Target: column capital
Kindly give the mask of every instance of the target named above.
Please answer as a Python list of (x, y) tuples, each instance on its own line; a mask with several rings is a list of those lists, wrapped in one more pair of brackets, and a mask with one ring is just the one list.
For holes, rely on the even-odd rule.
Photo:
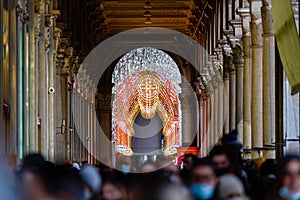
[(79, 57), (77, 56), (71, 56), (70, 59), (70, 71), (71, 81), (74, 81), (75, 79), (76, 74), (78, 73), (79, 65), (78, 60), (79, 62)]
[(274, 29), (272, 17), (272, 13), (271, 2), (267, 1), (268, 0), (263, 0), (263, 6), (261, 8), (262, 24), (263, 30), (263, 34), (266, 35), (274, 35)]
[(52, 10), (52, 15), (55, 16), (56, 19), (59, 15), (60, 17), (61, 11), (59, 10)]
[(51, 1), (52, 0), (44, 0), (44, 3), (47, 5), (49, 5)]
[(225, 49), (224, 50), (223, 62), (224, 70), (224, 74), (225, 72), (225, 71), (230, 72), (230, 71), (234, 71), (236, 70), (234, 65), (233, 62), (233, 52), (231, 48), (230, 47)]
[(214, 51), (216, 53), (217, 57), (217, 62), (218, 62), (221, 61), (219, 62), (223, 61), (223, 56), (222, 52), (223, 54), (222, 49), (221, 47), (217, 47), (219, 48), (215, 48)]
[(60, 39), (60, 35), (62, 31), (60, 28), (56, 28), (55, 26), (53, 33), (53, 35), (54, 39), (58, 41)]
[(59, 42), (61, 31), (61, 30), (62, 29), (58, 28), (55, 27), (53, 31), (54, 45), (53, 52), (53, 56), (56, 61), (57, 59), (57, 53)]
[(262, 36), (261, 38), (262, 32), (262, 27), (261, 8), (262, 4), (261, 0), (249, 0), (251, 16), (250, 29), (251, 27), (251, 34), (252, 46), (258, 46), (258, 47), (262, 46)]
[(243, 63), (243, 57), (244, 55), (241, 43), (241, 39), (237, 38), (233, 38), (235, 39), (230, 39), (230, 45), (232, 50), (233, 64), (238, 65), (244, 64)]
[(40, 39), (41, 31), (41, 18), (44, 8), (44, 1), (42, 0), (35, 0), (34, 3), (34, 19), (36, 23), (35, 24), (34, 30), (35, 32), (35, 40), (39, 40)]
[(43, 10), (44, 4), (44, 0), (34, 0), (34, 9), (35, 13), (37, 13), (41, 14), (42, 13), (44, 9)]
[(53, 21), (54, 23), (55, 16), (51, 14), (46, 14), (45, 17), (45, 26), (48, 27), (54, 26), (53, 25)]
[[(58, 40), (57, 51), (57, 57), (60, 58), (64, 58), (66, 54), (67, 50), (70, 46), (70, 42), (69, 38), (61, 38), (61, 36)], [(57, 31), (59, 31), (58, 28)]]
[(17, 4), (16, 9), (16, 13), (17, 15), (23, 23), (28, 23), (29, 19), (29, 15), (27, 6), (29, 5), (24, 5), (26, 6), (22, 8), (20, 4)]

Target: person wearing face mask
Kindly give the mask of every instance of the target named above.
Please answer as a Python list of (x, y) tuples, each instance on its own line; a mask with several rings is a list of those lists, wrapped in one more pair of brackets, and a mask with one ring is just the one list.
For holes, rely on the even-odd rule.
[(250, 186), (248, 179), (248, 176), (245, 170), (242, 169), (242, 160), (239, 147), (233, 144), (224, 144), (220, 145), (215, 145), (211, 151), (210, 150), (209, 156), (216, 168), (216, 170), (217, 176), (221, 176), (227, 174), (233, 174), (239, 178), (242, 182), (246, 191), (246, 194), (249, 190)]
[(203, 159), (197, 159), (191, 169), (191, 174), (190, 181), (191, 181), (190, 185), (190, 189), (191, 193), (194, 197), (197, 200), (214, 200), (216, 199), (215, 192), (218, 181), (218, 179), (215, 172), (214, 165), (207, 159), (201, 158)]
[(276, 174), (277, 179), (276, 180), (275, 188), (271, 192), (271, 194), (267, 195), (266, 196), (265, 200), (300, 200), (300, 157), (297, 155), (288, 154), (290, 155), (286, 155), (279, 163), (278, 166), (278, 170)]
[(219, 178), (219, 182), (217, 192), (217, 196), (219, 200), (244, 200), (248, 199), (245, 194), (244, 186), (243, 185), (241, 181), (235, 175), (231, 174), (227, 174), (220, 177)]

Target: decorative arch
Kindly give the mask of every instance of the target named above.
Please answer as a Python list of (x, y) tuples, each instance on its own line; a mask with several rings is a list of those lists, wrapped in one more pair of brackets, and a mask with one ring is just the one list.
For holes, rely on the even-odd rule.
[(181, 89), (179, 85), (181, 81), (181, 76), (178, 68), (176, 64), (168, 54), (156, 49), (147, 47), (136, 49), (123, 56), (117, 64), (113, 73), (113, 83), (115, 83), (112, 91), (113, 97), (112, 124), (112, 134), (115, 151), (125, 155), (133, 155), (134, 153), (131, 148), (131, 138), (134, 134), (133, 126), (136, 116), (140, 113), (146, 119), (151, 119), (157, 112), (163, 123), (163, 129), (162, 133), (165, 139), (162, 149), (164, 155), (171, 155), (177, 152), (176, 147), (181, 146), (181, 109), (179, 97), (179, 93), (181, 93)]

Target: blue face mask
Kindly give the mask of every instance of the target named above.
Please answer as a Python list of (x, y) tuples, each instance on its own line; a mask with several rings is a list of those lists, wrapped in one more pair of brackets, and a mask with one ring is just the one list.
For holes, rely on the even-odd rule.
[(205, 200), (212, 198), (214, 194), (214, 187), (212, 185), (208, 184), (193, 184), (191, 187), (191, 191), (194, 196), (198, 199)]
[(287, 199), (288, 200), (299, 200), (300, 198), (300, 193), (292, 194), (287, 188), (283, 186), (283, 187), (280, 188), (278, 194), (282, 197)]
[(130, 166), (126, 165), (122, 164), (124, 165), (121, 165), (121, 170), (124, 174), (128, 174), (130, 171)]

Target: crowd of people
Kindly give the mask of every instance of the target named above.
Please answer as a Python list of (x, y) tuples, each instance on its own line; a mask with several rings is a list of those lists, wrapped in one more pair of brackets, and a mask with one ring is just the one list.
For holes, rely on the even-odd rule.
[(24, 158), (20, 167), (14, 172), (6, 163), (0, 162), (0, 199), (11, 200), (116, 200), (249, 200), (275, 200), (279, 199), (294, 200), (300, 200), (300, 156), (288, 154), (281, 160), (259, 158), (254, 160), (243, 160), (240, 152), (241, 148), (240, 144), (225, 143), (213, 147), (208, 156), (201, 158), (193, 154), (185, 154), (180, 166), (171, 163), (147, 161), (143, 165), (140, 173), (130, 173), (130, 162), (126, 167), (122, 166), (120, 171), (104, 165), (91, 165), (87, 163), (70, 163), (62, 165), (57, 165), (45, 160), (40, 154), (30, 154)]

